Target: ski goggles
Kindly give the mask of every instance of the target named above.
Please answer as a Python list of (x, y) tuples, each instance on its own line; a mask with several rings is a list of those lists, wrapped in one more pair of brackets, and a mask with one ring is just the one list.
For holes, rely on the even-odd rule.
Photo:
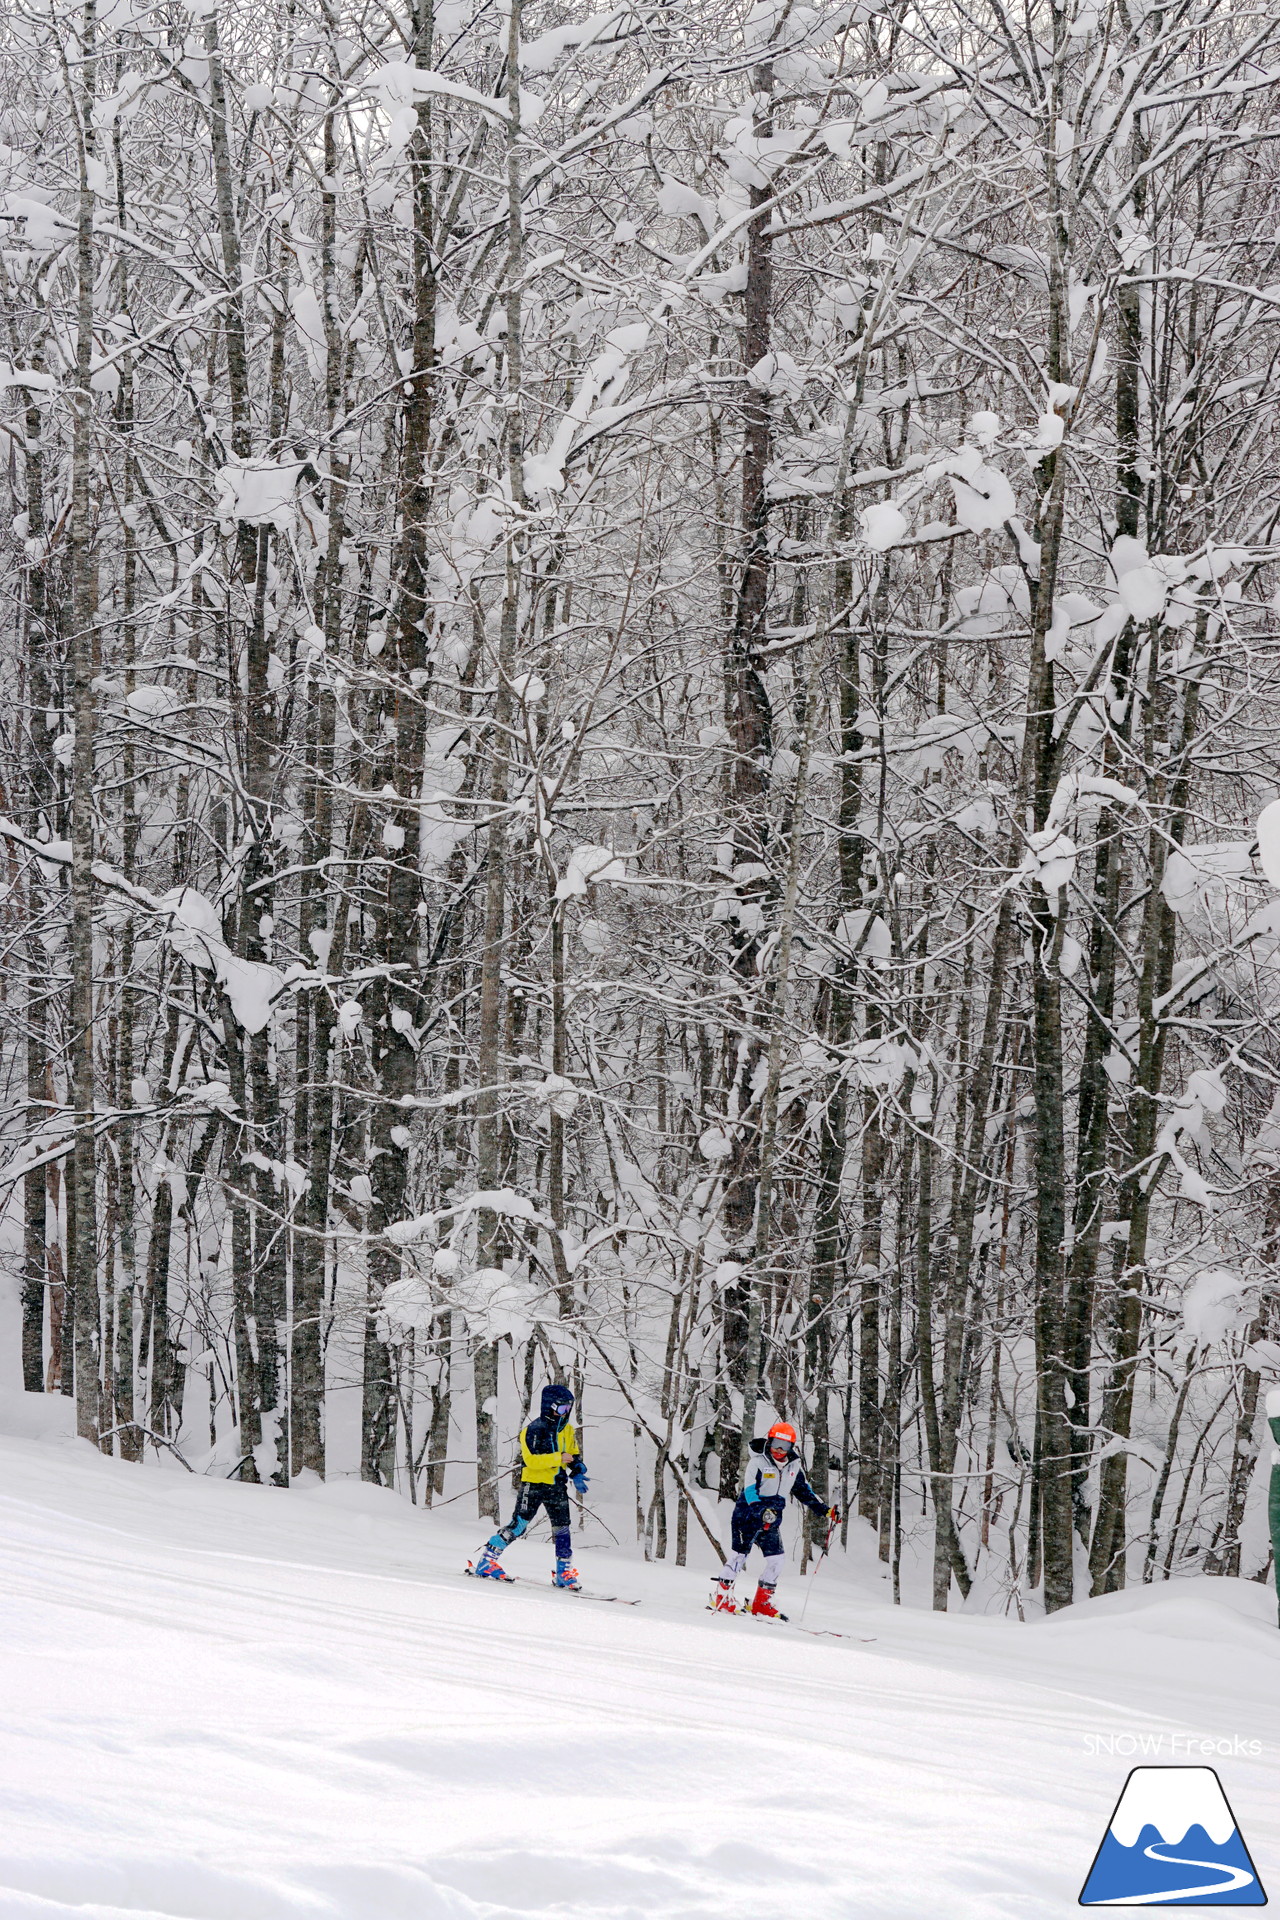
[(798, 1457), (798, 1449), (791, 1442), (770, 1443), (768, 1450), (771, 1456), (777, 1461), (789, 1461)]

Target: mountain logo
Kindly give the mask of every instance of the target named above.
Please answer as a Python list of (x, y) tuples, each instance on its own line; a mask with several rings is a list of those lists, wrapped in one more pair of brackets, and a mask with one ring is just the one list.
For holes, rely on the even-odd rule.
[(1268, 1901), (1215, 1770), (1204, 1766), (1142, 1766), (1131, 1770), (1078, 1900), (1081, 1906), (1263, 1907)]

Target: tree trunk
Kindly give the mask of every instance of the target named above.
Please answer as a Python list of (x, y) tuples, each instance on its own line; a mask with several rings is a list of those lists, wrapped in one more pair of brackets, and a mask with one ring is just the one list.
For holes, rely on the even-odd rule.
[[(391, 801), (384, 830), (386, 891), (378, 903), (379, 943), (387, 972), (373, 1000), (374, 1061), (378, 1092), (372, 1115), (372, 1187), (367, 1315), (364, 1336), (362, 1477), (387, 1486), (394, 1483), (396, 1415), (388, 1349), (377, 1335), (376, 1312), (386, 1286), (401, 1275), (399, 1255), (382, 1236), (387, 1226), (405, 1215), (409, 1195), (408, 1138), (405, 1107), (417, 1083), (416, 1029), (426, 1023), (416, 982), (419, 935), (421, 813), (418, 807), (425, 722), (422, 692), (427, 673), (427, 534), (433, 496), (431, 466), (437, 298), (431, 109), (421, 102), (408, 151), (413, 202), (413, 276), (412, 369), (403, 384), (402, 434), (398, 488), (399, 525), (395, 649), (386, 667), (391, 684), (383, 702), (391, 743), (380, 785)], [(429, 0), (422, 0), (413, 13), (413, 64), (430, 68), (433, 22)]]
[(70, 1165), (68, 1211), (70, 1228), (67, 1291), (73, 1334), (78, 1435), (96, 1442), (101, 1428), (101, 1312), (98, 1277), (95, 1123), (95, 1012), (92, 868), (95, 857), (95, 774), (97, 567), (91, 493), (93, 407), (90, 383), (93, 352), (94, 202), (89, 176), (95, 141), (93, 111), (96, 83), (96, 0), (86, 0), (82, 18), (80, 118), (80, 184), (77, 235), (77, 330), (70, 511), (68, 533), (71, 564), (72, 652), (74, 735), (71, 805), (72, 980), (69, 1001), (75, 1142)]

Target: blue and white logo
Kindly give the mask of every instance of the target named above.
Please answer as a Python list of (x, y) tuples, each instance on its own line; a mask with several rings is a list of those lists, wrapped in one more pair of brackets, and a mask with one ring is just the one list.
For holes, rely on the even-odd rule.
[(1207, 1767), (1139, 1767), (1131, 1770), (1080, 1897), (1081, 1906), (1265, 1906), (1268, 1902), (1215, 1770)]

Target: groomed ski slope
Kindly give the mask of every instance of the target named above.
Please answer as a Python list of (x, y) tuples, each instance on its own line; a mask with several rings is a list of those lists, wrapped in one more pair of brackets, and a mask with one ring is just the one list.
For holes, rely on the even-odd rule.
[[(1280, 1696), (1280, 1641), (1268, 1588), (1206, 1580), (1083, 1606), (1066, 1619), (1032, 1624), (895, 1609), (828, 1568), (813, 1591), (806, 1624), (877, 1636), (870, 1646), (708, 1616), (704, 1561), (684, 1571), (589, 1547), (578, 1559), (588, 1582), (644, 1601), (636, 1608), (589, 1604), (544, 1588), (550, 1548), (535, 1541), (509, 1562), (533, 1578), (513, 1588), (483, 1587), (459, 1574), (477, 1529), (446, 1514), (425, 1518), (392, 1496), (348, 1482), (289, 1494), (109, 1463), (65, 1436), (0, 1437), (0, 1915), (85, 1920), (447, 1920), (695, 1920), (992, 1920), (1077, 1914), (1077, 1895), (1133, 1759), (1200, 1759), (1169, 1747), (1170, 1735), (1262, 1741), (1262, 1757), (1213, 1758), (1265, 1884), (1280, 1894), (1280, 1802), (1274, 1740)], [(1147, 1754), (1109, 1757), (1089, 1748), (1108, 1735), (1146, 1739)], [(792, 1576), (787, 1598), (798, 1613), (803, 1586)]]

